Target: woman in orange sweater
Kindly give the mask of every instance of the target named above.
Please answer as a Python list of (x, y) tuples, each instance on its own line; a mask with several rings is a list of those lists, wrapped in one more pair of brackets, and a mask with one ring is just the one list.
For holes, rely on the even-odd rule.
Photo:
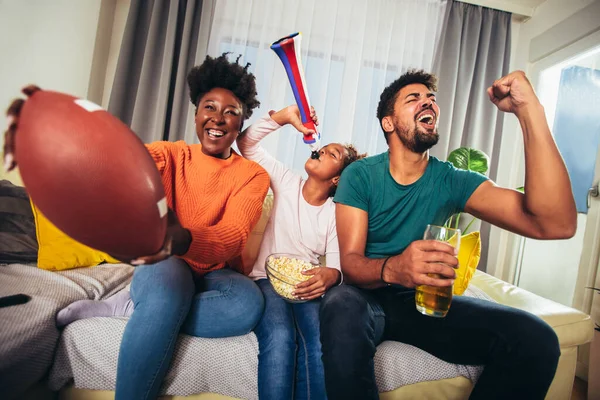
[(124, 290), (104, 301), (83, 300), (72, 304), (57, 315), (57, 325), (63, 326), (77, 319), (99, 316), (130, 316), (123, 335), (117, 369), (116, 400), (155, 399), (170, 364), (179, 330), (190, 335), (210, 338), (242, 335), (252, 331), (262, 314), (264, 305), (262, 293), (252, 280), (229, 267), (227, 262), (240, 255), (251, 230), (260, 217), (263, 202), (269, 187), (269, 175), (257, 163), (244, 159), (230, 148), (242, 129), (243, 123), (259, 104), (256, 98), (255, 77), (237, 62), (229, 63), (225, 54), (216, 58), (207, 57), (203, 64), (192, 69), (188, 76), (191, 100), (196, 108), (195, 125), (200, 144), (189, 145), (183, 142), (158, 142), (146, 145), (161, 174), (169, 207), (169, 225), (163, 250), (157, 254), (135, 260), (132, 264), (136, 265), (130, 291)]

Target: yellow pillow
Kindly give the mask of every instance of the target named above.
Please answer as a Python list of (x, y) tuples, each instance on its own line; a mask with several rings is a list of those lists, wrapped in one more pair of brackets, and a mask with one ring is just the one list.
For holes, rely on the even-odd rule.
[(466, 289), (476, 269), (480, 259), (481, 253), (481, 244), (480, 235), (478, 231), (462, 236), (458, 255), (459, 267), (456, 271), (456, 280), (455, 278), (453, 293), (456, 295), (462, 295)]
[(51, 223), (31, 201), (32, 210), (34, 215), (36, 228), (36, 234), (39, 248), (37, 266), (42, 269), (55, 271), (83, 267), (88, 267), (97, 265), (104, 262), (111, 263), (121, 263), (107, 254), (91, 248), (76, 241), (68, 236)]

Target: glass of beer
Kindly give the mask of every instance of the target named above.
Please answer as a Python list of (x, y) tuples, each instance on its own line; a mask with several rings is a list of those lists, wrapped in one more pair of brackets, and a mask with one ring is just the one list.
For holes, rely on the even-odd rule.
[[(415, 299), (417, 310), (423, 314), (429, 316), (441, 318), (445, 317), (450, 307), (453, 291), (453, 286), (439, 287), (421, 285), (416, 287)], [(448, 243), (454, 247), (458, 253), (460, 243), (461, 231), (457, 229), (448, 228), (434, 225), (427, 225), (424, 235), (424, 240), (435, 240)], [(441, 278), (442, 276), (438, 274), (428, 274), (430, 277)]]

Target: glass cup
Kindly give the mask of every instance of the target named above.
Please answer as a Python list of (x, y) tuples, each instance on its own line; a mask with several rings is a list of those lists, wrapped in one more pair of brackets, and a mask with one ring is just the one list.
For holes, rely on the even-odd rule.
[[(441, 318), (445, 317), (450, 307), (453, 293), (453, 286), (439, 287), (421, 285), (416, 287), (415, 298), (417, 310), (423, 314), (429, 316)], [(461, 230), (432, 225), (427, 225), (423, 239), (426, 240), (435, 240), (448, 243), (458, 251), (460, 244)], [(441, 278), (440, 274), (428, 274), (430, 277)]]

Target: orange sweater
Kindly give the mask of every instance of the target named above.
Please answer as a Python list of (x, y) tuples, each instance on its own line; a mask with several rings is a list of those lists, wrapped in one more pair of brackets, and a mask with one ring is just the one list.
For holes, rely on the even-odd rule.
[(169, 208), (174, 210), (182, 226), (191, 232), (192, 241), (187, 253), (182, 256), (195, 272), (201, 275), (224, 267), (226, 262), (240, 255), (251, 231), (260, 218), (263, 202), (269, 187), (269, 177), (265, 170), (256, 163), (245, 159), (233, 151), (231, 157), (225, 160), (219, 159), (205, 155), (200, 144), (189, 145), (182, 141), (176, 142), (154, 142), (146, 146), (154, 160), (161, 175)]

